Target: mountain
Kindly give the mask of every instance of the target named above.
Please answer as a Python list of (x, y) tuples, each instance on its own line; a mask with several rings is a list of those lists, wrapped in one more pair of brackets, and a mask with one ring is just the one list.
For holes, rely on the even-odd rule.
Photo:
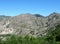
[(34, 14), (34, 16), (39, 17), (45, 17), (39, 14)]
[(60, 22), (60, 14), (55, 12), (51, 13), (48, 17), (48, 21), (49, 27), (53, 27), (59, 24)]
[(0, 35), (3, 35), (1, 34), (5, 35), (10, 34), (23, 35), (27, 35), (27, 34), (35, 36), (37, 35), (38, 36), (42, 35), (46, 35), (46, 30), (50, 29), (50, 28), (54, 27), (58, 24), (60, 23), (60, 14), (55, 12), (54, 12), (49, 15), (50, 16), (45, 17), (41, 15), (37, 14), (32, 15), (34, 14), (21, 14), (13, 17), (9, 17), (7, 18), (6, 16), (6, 19), (3, 17), (5, 20), (2, 20), (0, 23)]
[(2, 21), (2, 20), (10, 18), (10, 16), (0, 15), (0, 21)]

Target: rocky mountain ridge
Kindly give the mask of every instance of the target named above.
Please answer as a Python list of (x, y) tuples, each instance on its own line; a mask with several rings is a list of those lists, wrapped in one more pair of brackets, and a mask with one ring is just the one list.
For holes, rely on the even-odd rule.
[(42, 35), (46, 35), (46, 30), (50, 28), (54, 27), (58, 24), (60, 23), (60, 14), (58, 13), (53, 12), (53, 14), (52, 12), (49, 16), (45, 17), (38, 14), (33, 15), (31, 14), (22, 14), (17, 16), (11, 17), (9, 17), (5, 19), (5, 18), (1, 21), (0, 22), (0, 35), (3, 34), (11, 34), (24, 35), (28, 35), (26, 34), (37, 36), (35, 35), (39, 36)]

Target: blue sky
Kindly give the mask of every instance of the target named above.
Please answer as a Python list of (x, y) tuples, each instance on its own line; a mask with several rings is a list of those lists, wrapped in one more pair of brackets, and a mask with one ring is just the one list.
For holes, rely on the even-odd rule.
[(25, 13), (38, 14), (36, 13), (43, 15), (43, 16), (47, 16), (51, 13), (53, 12), (57, 12), (60, 13), (60, 0), (0, 0), (0, 15), (14, 16), (24, 13), (25, 15)]

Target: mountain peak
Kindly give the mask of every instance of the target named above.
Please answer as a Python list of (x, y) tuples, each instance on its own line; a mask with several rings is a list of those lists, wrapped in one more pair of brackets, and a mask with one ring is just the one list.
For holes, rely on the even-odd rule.
[(60, 13), (54, 12), (52, 13), (47, 17), (49, 17), (60, 16)]
[(34, 14), (34, 16), (39, 17), (45, 17), (39, 14)]

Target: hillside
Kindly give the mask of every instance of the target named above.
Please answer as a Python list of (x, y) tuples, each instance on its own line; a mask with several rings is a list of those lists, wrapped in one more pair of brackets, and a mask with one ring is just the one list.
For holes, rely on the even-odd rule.
[(27, 34), (35, 36), (38, 35), (36, 36), (46, 35), (47, 28), (48, 29), (49, 29), (56, 26), (56, 25), (60, 23), (60, 14), (58, 13), (53, 12), (53, 14), (52, 12), (49, 16), (45, 17), (38, 14), (33, 15), (31, 14), (22, 14), (12, 17), (7, 18), (6, 16), (7, 19), (6, 19), (3, 17), (5, 20), (1, 21), (0, 24), (0, 35), (3, 34), (10, 34), (23, 35), (27, 35)]

